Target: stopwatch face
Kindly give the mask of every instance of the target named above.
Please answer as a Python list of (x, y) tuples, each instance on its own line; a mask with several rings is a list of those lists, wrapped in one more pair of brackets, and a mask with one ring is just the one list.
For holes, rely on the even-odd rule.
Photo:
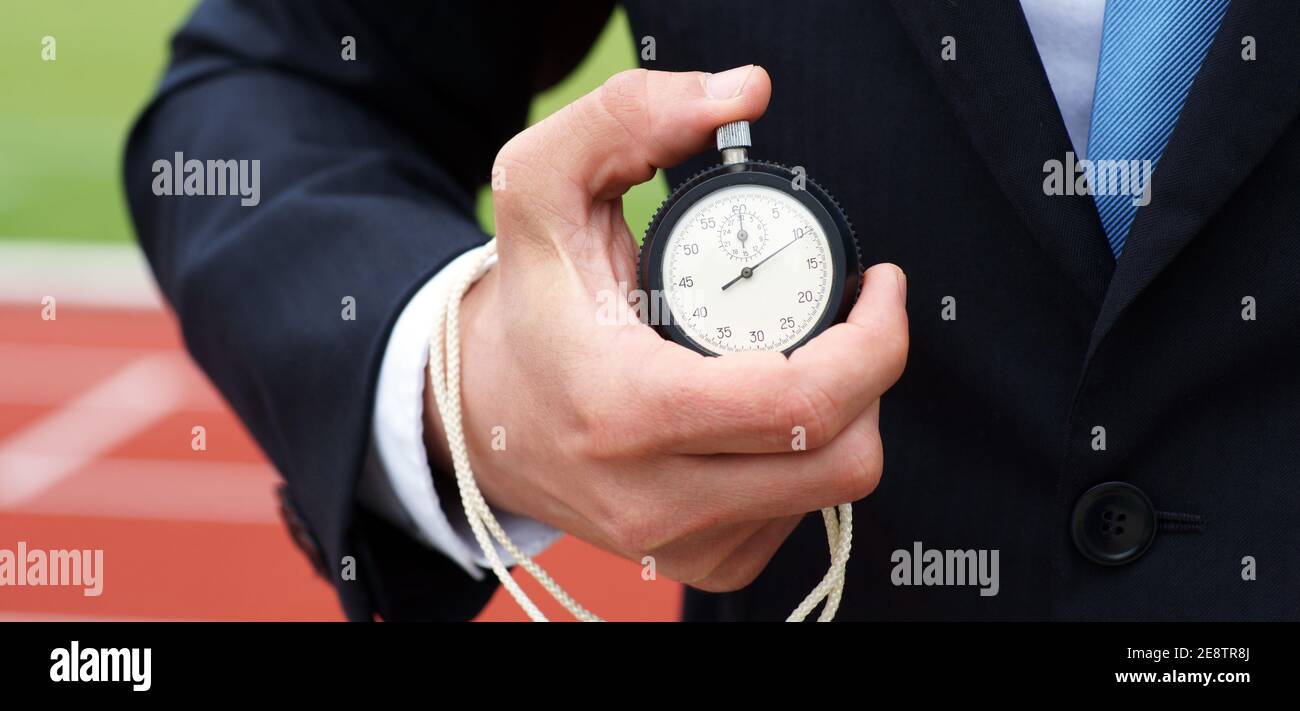
[(759, 172), (732, 172), (703, 181), (665, 206), (665, 217), (649, 239), (644, 281), (659, 292), (661, 331), (678, 342), (710, 355), (763, 350), (789, 352), (837, 320), (842, 320), (856, 293), (858, 268), (857, 249), (842, 232), (848, 230), (847, 221), (832, 218), (833, 202), (826, 206), (814, 195), (791, 188), (783, 176)]
[(676, 223), (668, 237), (663, 268), (665, 298), (679, 326), (694, 342), (715, 353), (749, 350), (782, 350), (800, 341), (819, 321), (827, 307), (830, 284), (830, 247), (826, 236), (809, 210), (782, 192), (759, 185), (739, 185), (720, 189), (695, 202)]

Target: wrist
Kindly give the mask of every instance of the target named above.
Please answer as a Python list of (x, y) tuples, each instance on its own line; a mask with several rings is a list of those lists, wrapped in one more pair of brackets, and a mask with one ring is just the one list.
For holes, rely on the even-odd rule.
[[(462, 300), (460, 308), (460, 337), (462, 352), (462, 370), (469, 364), (474, 362), (469, 354), (479, 352), (474, 346), (483, 336), (483, 319), (479, 318), (479, 313), (489, 308), (488, 303), (495, 292), (497, 269), (490, 269), (483, 277), (471, 285)], [(445, 431), (432, 388), (426, 386), (423, 419), (423, 437), (430, 464), (436, 476), (454, 480), (454, 472)], [(469, 405), (466, 389), (462, 388), (462, 415), (467, 422)], [(465, 433), (467, 441), (473, 451), (472, 431), (467, 428)], [(425, 379), (429, 382), (431, 363), (426, 366)], [(443, 338), (442, 334), (434, 334), (434, 338)]]

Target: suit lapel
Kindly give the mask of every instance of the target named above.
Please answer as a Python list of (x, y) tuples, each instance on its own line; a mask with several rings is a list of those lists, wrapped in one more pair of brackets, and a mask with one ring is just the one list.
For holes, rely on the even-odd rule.
[[(976, 3), (947, 0), (892, 0), (894, 8), (942, 91), (965, 124), (975, 146), (1020, 217), (1049, 258), (1075, 283), (1090, 302), (1100, 307), (1115, 265), (1092, 200), (1086, 195), (1047, 195), (1044, 190), (1044, 162), (1053, 159), (1064, 162), (1072, 146), (1026, 20), (1017, 2)], [(945, 62), (941, 56), (944, 36), (956, 40), (956, 59)]]
[[(1152, 197), (1149, 205), (1139, 208), (1096, 324), (1089, 353), (1090, 357), (1123, 312), (1195, 236), (1264, 157), (1300, 109), (1300, 47), (1294, 37), (1300, 26), (1300, 2), (1237, 0), (1230, 5), (1187, 98), (1177, 124), (1151, 179)], [(1243, 60), (1243, 37), (1255, 37), (1257, 53), (1254, 61)]]

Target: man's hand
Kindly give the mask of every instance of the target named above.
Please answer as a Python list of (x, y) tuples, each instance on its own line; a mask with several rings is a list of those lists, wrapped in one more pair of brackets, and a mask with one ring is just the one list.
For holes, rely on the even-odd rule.
[[(499, 152), (493, 174), (505, 182), (494, 194), (499, 264), (467, 293), (462, 312), (464, 428), (478, 485), (493, 506), (537, 519), (633, 561), (652, 554), (660, 574), (715, 592), (743, 587), (756, 577), (805, 513), (865, 497), (877, 486), (883, 462), (878, 428), (879, 396), (901, 376), (908, 348), (904, 276), (894, 265), (879, 265), (867, 271), (861, 295), (847, 322), (828, 329), (789, 357), (768, 351), (707, 358), (662, 338), (630, 313), (625, 326), (598, 322), (600, 292), (621, 294), (620, 283), (636, 284), (636, 244), (623, 218), (620, 196), (631, 186), (651, 179), (657, 167), (674, 165), (708, 148), (718, 125), (737, 120), (756, 120), (765, 110), (771, 91), (769, 76), (760, 67), (743, 67), (718, 74), (629, 71), (611, 77), (602, 87), (513, 138)], [(432, 393), (426, 395), (426, 443), (445, 476), (453, 476)], [(506, 448), (492, 448), (493, 428), (504, 427)], [(794, 451), (797, 426), (805, 432), (807, 451)]]

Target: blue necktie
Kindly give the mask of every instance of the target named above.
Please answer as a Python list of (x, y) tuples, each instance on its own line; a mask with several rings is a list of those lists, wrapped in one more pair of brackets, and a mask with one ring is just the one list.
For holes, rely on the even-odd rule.
[[(1143, 160), (1153, 172), (1172, 132), (1191, 85), (1223, 17), (1229, 0), (1107, 0), (1088, 144), (1087, 159), (1097, 166), (1097, 161), (1123, 161), (1130, 167), (1140, 170)], [(1103, 187), (1093, 182), (1094, 198), (1107, 239), (1117, 259), (1122, 251), (1137, 210), (1136, 196), (1116, 189), (1116, 172)]]

